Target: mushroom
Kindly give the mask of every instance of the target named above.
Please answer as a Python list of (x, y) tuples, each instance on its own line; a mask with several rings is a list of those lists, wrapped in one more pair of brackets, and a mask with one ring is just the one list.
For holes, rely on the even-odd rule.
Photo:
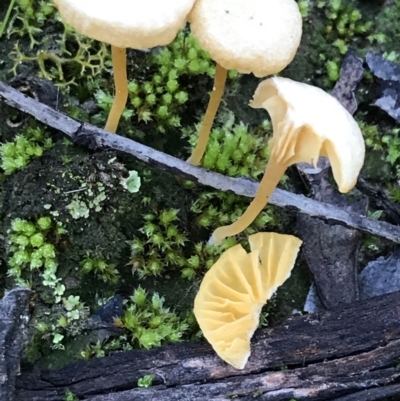
[(237, 245), (224, 252), (218, 260), (205, 275), (194, 303), (194, 314), (205, 337), (219, 356), (225, 361), (238, 369), (243, 369), (250, 355), (250, 340), (257, 328), (262, 307), (289, 277), (297, 256), (302, 241), (294, 236), (275, 233), (257, 233), (249, 237), (251, 252), (247, 253), (241, 245)]
[(195, 165), (199, 164), (205, 151), (213, 122), (223, 94), (227, 75), (227, 70), (234, 69), (242, 73), (253, 73), (256, 77), (261, 77), (281, 71), (292, 61), (299, 46), (302, 32), (302, 18), (297, 3), (293, 0), (197, 0), (189, 16), (191, 31), (199, 42), (201, 47), (206, 50), (217, 63), (213, 89), (199, 135), (198, 143), (188, 161)]
[(126, 64), (126, 48), (145, 49), (157, 46), (163, 46), (172, 42), (180, 29), (185, 26), (188, 14), (193, 6), (195, 0), (119, 0), (109, 1), (87, 0), (55, 0), (56, 5), (64, 21), (71, 25), (80, 33), (100, 41), (111, 44), (112, 57), (116, 95), (105, 127), (107, 131), (115, 133), (121, 116), (125, 107), (128, 95)]
[(219, 243), (226, 237), (235, 235), (246, 229), (253, 221), (266, 205), (275, 188), (289, 166), (302, 161), (316, 166), (319, 156), (325, 156), (329, 158), (332, 167), (333, 175), (340, 192), (345, 193), (352, 189), (356, 182), (364, 161), (365, 151), (363, 136), (357, 123), (349, 112), (332, 96), (321, 89), (307, 84), (296, 82), (287, 78), (273, 77), (261, 82), (256, 90), (250, 106), (256, 108), (265, 108), (269, 113), (272, 121), (273, 131), (273, 136), (269, 143), (270, 149), (270, 158), (254, 199), (241, 217), (233, 224), (217, 228), (212, 235), (209, 243)]

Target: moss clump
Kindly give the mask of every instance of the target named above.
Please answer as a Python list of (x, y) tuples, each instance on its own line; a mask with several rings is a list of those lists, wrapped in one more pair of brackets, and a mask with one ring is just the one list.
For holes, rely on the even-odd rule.
[(383, 7), (380, 13), (375, 16), (374, 21), (374, 37), (376, 37), (375, 43), (379, 43), (379, 49), (387, 52), (388, 53), (394, 52), (395, 53), (400, 54), (400, 43), (399, 39), (400, 35), (400, 26), (398, 22), (400, 18), (400, 0), (396, 0), (387, 6)]
[(142, 235), (137, 235), (135, 239), (131, 242), (131, 259), (130, 263), (135, 271), (142, 278), (148, 276), (156, 276), (170, 272), (177, 269), (181, 271), (182, 277), (189, 279), (193, 279), (197, 274), (204, 272), (204, 267), (210, 268), (222, 251), (235, 243), (234, 239), (225, 243), (223, 247), (210, 246), (203, 242), (199, 242), (195, 244), (191, 244), (187, 236), (183, 232), (182, 226), (179, 223), (178, 210), (174, 209), (163, 210), (158, 214), (147, 214), (143, 217), (145, 222), (140, 231)]
[(55, 247), (50, 240), (51, 236), (63, 234), (64, 230), (62, 226), (53, 222), (50, 217), (44, 216), (33, 222), (17, 218), (11, 221), (11, 227), (8, 231), (9, 257), (9, 266), (8, 275), (12, 277), (18, 282), (23, 284), (41, 281), (43, 285), (54, 289), (54, 294), (63, 293), (62, 288), (56, 275), (58, 264), (56, 260), (56, 251)]
[(0, 167), (4, 170), (5, 174), (11, 174), (16, 171), (26, 168), (32, 159), (41, 157), (45, 150), (49, 149), (53, 146), (53, 142), (47, 133), (42, 128), (35, 125), (31, 125), (18, 134), (12, 142), (3, 143), (0, 147)]
[(81, 264), (81, 274), (85, 275), (90, 273), (94, 275), (99, 278), (106, 283), (117, 283), (119, 279), (119, 273), (115, 266), (115, 265), (108, 263), (103, 259), (91, 256), (92, 252), (88, 250), (86, 257)]
[(164, 298), (154, 291), (151, 295), (139, 286), (133, 293), (131, 297), (124, 302), (124, 311), (122, 317), (114, 320), (116, 326), (124, 329), (124, 334), (115, 339), (102, 344), (99, 343), (93, 346), (89, 346), (81, 355), (83, 358), (88, 359), (94, 356), (104, 356), (110, 351), (117, 349), (131, 350), (137, 348), (149, 349), (155, 347), (171, 342), (177, 342), (189, 337), (191, 328), (194, 324), (192, 313), (182, 317), (164, 306)]
[[(243, 176), (258, 179), (263, 173), (269, 157), (268, 140), (272, 132), (270, 122), (266, 121), (258, 128), (251, 130), (243, 124), (235, 124), (232, 115), (223, 126), (212, 131), (205, 155), (201, 163), (203, 167), (213, 170), (219, 173), (234, 177), (239, 177)], [(190, 210), (197, 215), (196, 222), (200, 227), (209, 229), (234, 222), (243, 214), (248, 205), (248, 201), (237, 195), (218, 191), (205, 191), (201, 192)], [(246, 236), (260, 229), (264, 229), (266, 224), (276, 224), (273, 206), (267, 206), (250, 227), (244, 232)], [(190, 141), (193, 145), (196, 136), (193, 131), (186, 131)]]
[(150, 298), (144, 289), (138, 287), (125, 305), (125, 310), (121, 320), (121, 325), (129, 331), (130, 343), (139, 347), (148, 349), (157, 346), (159, 346), (166, 342), (175, 342), (179, 341), (188, 329), (187, 323), (182, 320), (174, 313), (164, 306), (164, 298), (155, 293)]
[(339, 77), (339, 73), (342, 60), (349, 48), (362, 49), (372, 40), (375, 33), (374, 19), (363, 8), (363, 3), (356, 0), (323, 0), (319, 1), (301, 1), (299, 5), (304, 19), (302, 43), (294, 60), (283, 74), (299, 81), (314, 84), (328, 90), (332, 88)]
[[(145, 123), (154, 122), (157, 130), (164, 133), (168, 127), (179, 127), (181, 123), (181, 115), (184, 105), (189, 101), (189, 92), (184, 88), (186, 82), (189, 77), (205, 75), (213, 77), (215, 73), (215, 66), (208, 53), (201, 49), (193, 35), (183, 30), (178, 33), (175, 40), (168, 47), (153, 50), (147, 58), (147, 69), (143, 72), (145, 77), (140, 77), (141, 72), (135, 74), (135, 78), (131, 80), (128, 85), (129, 101), (124, 115), (125, 119), (132, 116)], [(111, 93), (100, 90), (96, 93), (96, 98), (105, 115), (109, 113), (113, 99)], [(231, 79), (237, 76), (236, 71), (230, 71)]]

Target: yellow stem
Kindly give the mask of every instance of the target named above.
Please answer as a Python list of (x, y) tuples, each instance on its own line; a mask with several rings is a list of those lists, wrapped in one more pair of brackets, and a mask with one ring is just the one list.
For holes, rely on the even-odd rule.
[(128, 96), (128, 91), (126, 53), (126, 49), (113, 46), (111, 46), (112, 54), (112, 60), (114, 73), (115, 91), (115, 96), (113, 104), (109, 114), (105, 129), (110, 132), (115, 133), (121, 116), (125, 108)]
[(229, 225), (220, 227), (215, 230), (209, 242), (209, 243), (218, 244), (227, 237), (239, 234), (247, 228), (256, 218), (267, 204), (270, 197), (286, 170), (287, 166), (279, 163), (271, 156), (266, 168), (264, 175), (260, 183), (255, 197), (243, 215), (235, 222)]
[(211, 93), (208, 105), (201, 128), (199, 135), (198, 142), (192, 154), (188, 160), (188, 162), (194, 165), (198, 165), (200, 162), (205, 152), (211, 129), (224, 91), (227, 74), (227, 70), (225, 69), (217, 63), (213, 89)]

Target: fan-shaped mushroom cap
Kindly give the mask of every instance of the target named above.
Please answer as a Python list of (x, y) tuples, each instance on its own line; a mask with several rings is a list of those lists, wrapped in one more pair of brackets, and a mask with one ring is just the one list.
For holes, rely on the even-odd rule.
[(321, 89), (307, 84), (296, 82), (287, 78), (273, 77), (261, 82), (255, 92), (254, 97), (249, 106), (256, 108), (265, 108), (271, 116), (273, 127), (273, 137), (270, 142), (271, 156), (276, 158), (277, 162), (288, 166), (295, 163), (304, 162), (316, 165), (319, 156), (327, 156), (330, 160), (335, 180), (341, 192), (348, 192), (355, 184), (364, 161), (365, 151), (363, 136), (357, 123), (348, 111), (332, 96)]
[(71, 25), (79, 32), (84, 35), (120, 48), (129, 48), (142, 49), (166, 45), (173, 41), (179, 29), (185, 26), (188, 14), (196, 0), (113, 0), (109, 1), (89, 0), (54, 0), (64, 21)]
[(249, 254), (239, 245), (234, 246), (223, 253), (219, 259), (206, 274), (195, 299), (194, 312), (201, 329), (204, 335), (219, 356), (228, 363), (238, 369), (243, 369), (250, 355), (250, 340), (258, 325), (261, 308), (277, 289), (289, 277), (302, 241), (293, 236), (274, 233), (258, 233), (249, 237), (251, 250)]
[(252, 73), (257, 76), (261, 77), (281, 71), (292, 61), (299, 46), (302, 32), (302, 18), (297, 3), (293, 0), (197, 0), (189, 16), (192, 33), (198, 40), (202, 48), (208, 51), (214, 60), (226, 69), (235, 69), (242, 73)]

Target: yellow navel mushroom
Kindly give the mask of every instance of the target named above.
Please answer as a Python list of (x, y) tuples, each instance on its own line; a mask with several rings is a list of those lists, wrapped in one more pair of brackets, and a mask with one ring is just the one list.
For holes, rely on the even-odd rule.
[(247, 253), (241, 245), (237, 245), (224, 252), (218, 260), (205, 275), (195, 300), (194, 313), (201, 329), (205, 337), (219, 356), (225, 361), (238, 369), (243, 369), (250, 355), (250, 340), (257, 328), (262, 307), (289, 277), (297, 256), (302, 241), (294, 236), (274, 233), (259, 233), (249, 236), (251, 252)]
[(274, 77), (261, 82), (255, 92), (254, 97), (249, 106), (256, 108), (265, 108), (269, 113), (272, 121), (273, 131), (273, 136), (270, 142), (270, 158), (255, 197), (243, 215), (233, 224), (221, 227), (215, 230), (209, 243), (219, 243), (226, 237), (235, 235), (246, 229), (264, 208), (287, 168), (292, 164), (303, 162), (316, 165), (319, 156), (325, 156), (329, 158), (332, 167), (333, 175), (341, 193), (347, 192), (353, 188), (355, 184), (364, 161), (365, 151), (363, 136), (357, 123), (348, 111), (333, 97), (319, 88), (280, 77)]
[(302, 32), (302, 18), (295, 0), (197, 0), (189, 16), (191, 31), (199, 42), (201, 47), (206, 50), (217, 63), (213, 89), (199, 135), (198, 143), (188, 161), (193, 164), (198, 165), (205, 151), (212, 125), (224, 91), (227, 70), (234, 69), (242, 73), (252, 73), (258, 77), (262, 77), (281, 71), (292, 61), (299, 46)]
[(87, 0), (55, 0), (56, 5), (64, 21), (73, 26), (79, 33), (103, 42), (111, 44), (113, 66), (116, 95), (105, 128), (109, 132), (115, 132), (124, 109), (128, 98), (126, 63), (126, 48), (145, 49), (157, 46), (163, 46), (172, 42), (180, 29), (184, 27), (187, 21), (187, 16), (196, 0), (115, 0), (111, 1)]

